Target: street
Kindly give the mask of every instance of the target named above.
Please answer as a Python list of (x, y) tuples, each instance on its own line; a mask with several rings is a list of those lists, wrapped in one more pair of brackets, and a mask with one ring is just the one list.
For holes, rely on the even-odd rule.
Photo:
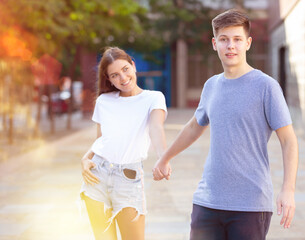
[[(82, 181), (81, 176), (80, 159), (92, 144), (96, 136), (96, 127), (92, 122), (92, 125), (51, 142), (46, 142), (40, 147), (26, 153), (12, 157), (5, 161), (0, 163), (0, 240), (92, 240), (93, 237), (85, 210), (81, 208), (78, 199), (78, 194)], [(146, 219), (146, 240), (187, 240), (189, 235), (190, 216), (192, 207), (192, 196), (201, 177), (203, 166), (209, 147), (209, 129), (194, 144), (175, 158), (172, 162), (172, 168), (173, 172), (170, 181), (153, 182), (151, 170), (157, 157), (151, 149), (148, 160), (144, 162), (145, 174), (145, 181), (148, 212)], [(267, 240), (297, 240), (305, 239), (305, 140), (299, 137), (299, 145), (300, 157), (296, 191), (296, 213), (290, 229), (284, 229), (279, 223), (281, 218), (274, 212)], [(283, 171), (280, 145), (275, 134), (273, 134), (268, 145), (271, 170), (274, 188), (275, 198), (280, 189), (283, 177)], [(165, 128), (168, 145), (172, 142), (185, 123), (192, 117), (195, 109), (179, 110), (170, 108)]]

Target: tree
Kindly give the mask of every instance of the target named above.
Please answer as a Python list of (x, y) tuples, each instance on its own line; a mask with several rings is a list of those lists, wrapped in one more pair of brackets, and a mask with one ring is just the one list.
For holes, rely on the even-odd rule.
[[(63, 63), (63, 75), (69, 76), (73, 80), (75, 77), (79, 53), (81, 49), (95, 52), (103, 46), (110, 44), (120, 44), (128, 39), (130, 32), (139, 33), (142, 31), (141, 24), (136, 14), (143, 15), (146, 10), (138, 5), (134, 0), (119, 0), (115, 1), (107, 0), (69, 0), (57, 1), (53, 0), (49, 1), (29, 0), (0, 0), (0, 33), (1, 39), (8, 38), (8, 46), (4, 47), (5, 41), (0, 42), (0, 60), (3, 66), (9, 66), (18, 76), (17, 65), (24, 63), (24, 66), (28, 66), (39, 58), (44, 54), (48, 54)], [(12, 86), (17, 85), (16, 76), (12, 76)], [(6, 123), (6, 114), (3, 110), (3, 122)], [(4, 92), (4, 74), (1, 83)], [(14, 93), (9, 96), (13, 96), (18, 93)], [(20, 49), (20, 42), (23, 47)]]

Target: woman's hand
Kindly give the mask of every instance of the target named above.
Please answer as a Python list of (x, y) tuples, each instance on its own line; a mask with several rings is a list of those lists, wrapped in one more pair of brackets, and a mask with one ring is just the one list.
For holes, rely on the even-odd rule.
[(91, 168), (94, 168), (96, 165), (91, 159), (87, 158), (83, 158), (81, 162), (82, 170), (82, 174), (85, 184), (89, 184), (93, 185), (99, 183), (99, 181), (98, 177), (94, 175), (91, 171)]
[(156, 163), (153, 169), (152, 168), (153, 175), (153, 179), (157, 181), (162, 180), (164, 178), (166, 178), (168, 180), (170, 179), (171, 173), (172, 172), (171, 167), (169, 163), (164, 163), (161, 157)]

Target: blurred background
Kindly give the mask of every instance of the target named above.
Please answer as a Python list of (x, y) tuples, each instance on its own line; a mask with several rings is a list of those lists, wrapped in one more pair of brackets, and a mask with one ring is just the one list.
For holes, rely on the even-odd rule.
[(254, 67), (262, 70), (279, 81), (293, 116), (295, 126), (298, 132), (303, 132), (305, 103), (305, 53), (304, 0), (172, 0), (168, 1), (158, 0), (63, 0), (59, 1), (17, 0), (0, 0), (0, 117), (1, 155), (5, 154), (4, 146), (8, 148), (18, 141), (18, 147), (23, 146), (20, 142), (45, 137), (50, 137), (57, 133), (73, 129), (73, 118), (87, 118), (91, 116), (96, 94), (96, 77), (97, 63), (100, 58), (101, 49), (106, 46), (118, 46), (124, 49), (134, 57), (137, 68), (139, 85), (146, 89), (160, 90), (165, 94), (168, 107), (179, 108), (193, 108), (197, 106), (203, 84), (210, 76), (222, 72), (221, 64), (211, 46), (212, 31), (211, 26), (211, 19), (219, 13), (233, 7), (245, 10), (251, 16), (253, 44), (248, 56), (248, 62)]
[[(251, 18), (253, 43), (248, 55), (249, 64), (267, 73), (279, 81), (290, 110), (300, 146), (300, 164), (296, 192), (297, 211), (291, 230), (283, 230), (279, 224), (279, 217), (273, 216), (268, 239), (304, 239), (305, 199), (305, 141), (305, 0), (46, 0), (0, 0), (0, 240), (20, 239), (29, 240), (94, 239), (87, 218), (80, 220), (75, 204), (81, 183), (80, 159), (93, 142), (96, 135), (96, 128), (91, 120), (97, 92), (97, 65), (104, 46), (118, 46), (127, 51), (135, 60), (139, 85), (143, 88), (162, 91), (165, 95), (169, 113), (165, 126), (167, 141), (171, 142), (192, 115), (198, 103), (204, 82), (211, 76), (223, 72), (216, 52), (212, 50), (211, 40), (212, 36), (211, 20), (218, 14), (232, 7), (246, 11)], [(150, 173), (157, 157), (151, 152), (144, 166), (148, 207), (146, 240), (188, 240), (192, 195), (202, 174), (202, 166), (209, 147), (209, 132), (176, 158), (171, 181), (154, 182)], [(269, 144), (271, 172), (276, 194), (281, 186), (283, 174), (280, 146), (276, 138), (272, 137)]]

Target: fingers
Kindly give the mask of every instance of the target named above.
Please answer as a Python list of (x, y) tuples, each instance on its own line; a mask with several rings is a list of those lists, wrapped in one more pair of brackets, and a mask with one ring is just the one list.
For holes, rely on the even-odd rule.
[(280, 222), (280, 225), (283, 225), (284, 228), (289, 228), (290, 226), (294, 215), (295, 209), (293, 206), (289, 206), (285, 205), (287, 206), (283, 206), (283, 214), (282, 218)]
[(281, 217), (280, 225), (283, 225), (284, 228), (289, 228), (291, 224), (292, 220), (294, 216), (295, 210), (295, 206), (292, 202), (292, 204), (287, 203), (283, 203), (283, 200), (282, 202), (280, 198), (277, 202), (277, 214), (279, 215), (283, 214), (282, 219)]
[(153, 171), (153, 179), (157, 181), (161, 180), (165, 177), (162, 172), (161, 172), (159, 168), (155, 168), (151, 171)]
[(280, 215), (281, 215), (282, 211), (282, 207), (281, 202), (278, 202), (277, 200), (277, 214)]
[(172, 171), (171, 167), (169, 165), (168, 173), (166, 177), (165, 176), (166, 180), (169, 180), (171, 175)]
[(167, 180), (169, 180), (171, 175), (172, 169), (171, 171), (171, 167), (169, 164), (167, 167), (163, 168), (159, 168), (158, 166), (154, 168), (153, 167), (152, 173), (153, 171), (153, 179), (157, 181), (159, 181), (163, 179), (164, 177)]
[(99, 181), (98, 177), (93, 174), (90, 170), (85, 170), (82, 175), (83, 175), (84, 180), (86, 184), (90, 184), (93, 185), (99, 183)]
[(99, 178), (95, 175), (92, 173), (90, 169), (95, 167), (96, 166), (95, 163), (94, 163), (90, 160), (89, 159), (85, 165), (84, 163), (82, 174), (85, 184), (89, 184), (93, 185), (99, 183)]

